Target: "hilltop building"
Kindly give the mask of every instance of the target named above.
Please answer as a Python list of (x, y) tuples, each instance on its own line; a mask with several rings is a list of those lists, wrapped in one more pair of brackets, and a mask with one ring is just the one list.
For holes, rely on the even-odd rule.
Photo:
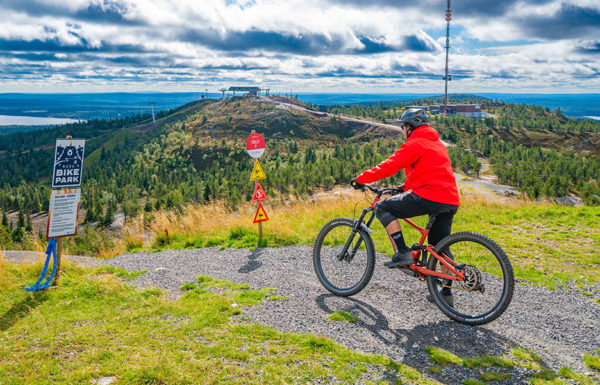
[[(467, 117), (476, 118), (484, 118), (488, 115), (481, 110), (481, 104), (457, 104), (451, 105), (450, 103), (447, 107), (447, 115), (459, 115)], [(444, 105), (431, 105), (427, 106), (410, 106), (407, 108), (420, 108), (424, 109), (428, 111), (433, 115), (440, 114), (444, 114)]]
[(228, 89), (220, 89), (224, 96), (225, 96), (225, 92), (230, 91), (228, 92), (233, 92), (233, 96), (236, 96), (236, 92), (239, 92), (244, 93), (245, 96), (254, 96), (258, 95), (259, 92), (263, 91), (265, 92), (265, 96), (269, 96), (269, 93), (270, 89), (263, 89), (259, 87), (253, 86), (248, 87), (248, 86), (233, 86)]

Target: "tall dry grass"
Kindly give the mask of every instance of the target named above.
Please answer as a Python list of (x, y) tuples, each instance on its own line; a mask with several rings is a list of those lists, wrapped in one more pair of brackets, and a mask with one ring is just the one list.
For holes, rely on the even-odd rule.
[(140, 248), (144, 246), (145, 236), (146, 231), (144, 224), (144, 212), (138, 216), (128, 221), (127, 225), (123, 231), (123, 235), (124, 247), (128, 249)]
[[(128, 248), (151, 245), (155, 236), (166, 237), (170, 239), (176, 236), (193, 237), (201, 236), (212, 237), (224, 237), (233, 229), (242, 229), (255, 233), (257, 225), (252, 223), (256, 209), (256, 203), (244, 203), (231, 210), (224, 202), (214, 202), (206, 205), (192, 204), (184, 207), (178, 211), (155, 211), (153, 221), (144, 228), (142, 216), (130, 221), (124, 233), (124, 240)], [(263, 205), (270, 219), (262, 224), (265, 236), (301, 242), (308, 242), (314, 239), (321, 227), (331, 219), (341, 216), (352, 217), (358, 216), (363, 208), (369, 205), (366, 199), (372, 199), (372, 194), (359, 192), (352, 189), (339, 188), (329, 191), (322, 191), (307, 199), (290, 199), (283, 201), (264, 201)], [(495, 201), (490, 201), (468, 186), (460, 186), (461, 203), (463, 207), (476, 207), (483, 210), (489, 209), (516, 208), (538, 203), (522, 198), (500, 198)]]
[[(208, 235), (213, 236), (226, 234), (231, 229), (240, 228), (252, 231), (257, 225), (252, 223), (257, 207), (256, 203), (244, 203), (239, 205), (234, 209), (228, 208), (224, 202), (214, 202), (206, 205), (193, 204), (186, 206), (180, 211), (159, 211), (154, 214), (154, 219), (147, 230), (156, 235), (166, 235), (170, 237), (177, 234), (186, 236), (201, 235)], [(332, 213), (339, 212), (351, 215), (348, 211), (361, 197), (360, 193), (348, 190), (342, 195), (338, 193), (328, 197), (324, 194), (319, 194), (319, 197), (308, 200), (264, 201), (263, 205), (270, 219), (262, 224), (265, 232), (273, 236), (292, 237), (303, 238), (310, 229), (312, 234), (315, 223), (320, 223)], [(130, 238), (133, 234), (139, 234), (139, 230), (133, 229), (127, 229)], [(139, 220), (133, 226), (138, 226)]]

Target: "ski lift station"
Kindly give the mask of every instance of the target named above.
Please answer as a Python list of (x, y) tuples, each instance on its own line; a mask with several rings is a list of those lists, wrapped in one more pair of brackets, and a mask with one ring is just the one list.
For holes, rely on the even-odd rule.
[(223, 97), (225, 96), (225, 92), (232, 92), (234, 97), (235, 95), (236, 97), (236, 92), (241, 93), (244, 95), (251, 96), (255, 96), (259, 93), (263, 91), (265, 92), (265, 96), (269, 96), (269, 93), (270, 89), (263, 89), (259, 87), (251, 86), (252, 87), (242, 86), (243, 87), (237, 86), (233, 86), (228, 89), (223, 88), (219, 90), (223, 93)]

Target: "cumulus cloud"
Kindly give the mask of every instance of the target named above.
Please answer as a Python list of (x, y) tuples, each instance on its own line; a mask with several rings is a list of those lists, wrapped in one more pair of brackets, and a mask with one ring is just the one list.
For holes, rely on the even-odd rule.
[[(72, 0), (68, 2), (47, 0), (2, 0), (3, 17), (0, 21), (0, 91), (34, 91), (42, 85), (67, 89), (75, 84), (95, 90), (99, 87), (185, 90), (192, 86), (221, 86), (228, 82), (254, 82), (273, 87), (302, 87), (316, 90), (363, 91), (367, 90), (424, 92), (441, 88), (444, 63), (445, 2), (436, 0), (411, 1), (373, 0), (367, 2), (356, 0), (236, 0)], [(597, 58), (600, 51), (600, 2), (593, 0), (463, 0), (454, 2), (450, 66), (457, 92), (506, 89), (534, 89), (569, 84), (573, 87), (599, 87)]]

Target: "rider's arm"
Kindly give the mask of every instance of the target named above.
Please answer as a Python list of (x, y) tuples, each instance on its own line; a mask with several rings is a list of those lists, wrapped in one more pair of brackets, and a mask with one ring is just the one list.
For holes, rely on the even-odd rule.
[(406, 143), (401, 146), (402, 147), (387, 159), (373, 168), (364, 172), (357, 177), (356, 181), (361, 184), (371, 183), (391, 176), (395, 174), (399, 171), (415, 163), (420, 155), (420, 151), (417, 150), (416, 146)]

